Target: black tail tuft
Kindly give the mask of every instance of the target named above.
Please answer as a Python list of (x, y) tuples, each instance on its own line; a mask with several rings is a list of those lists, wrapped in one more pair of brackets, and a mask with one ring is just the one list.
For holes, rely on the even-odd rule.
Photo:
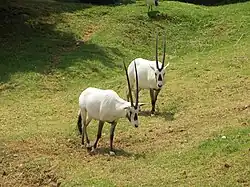
[(78, 122), (77, 123), (78, 129), (81, 135), (82, 133), (82, 120), (81, 113), (79, 113), (78, 116)]

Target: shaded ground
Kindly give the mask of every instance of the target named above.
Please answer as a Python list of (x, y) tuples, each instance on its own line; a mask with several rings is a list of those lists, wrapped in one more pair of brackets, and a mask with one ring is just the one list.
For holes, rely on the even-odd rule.
[[(33, 11), (37, 4), (29, 0), (24, 5), (13, 8), (13, 12), (20, 12), (7, 19), (1, 24), (0, 73), (1, 77), (0, 88), (0, 186), (152, 186), (223, 186), (249, 186), (250, 162), (250, 123), (249, 119), (250, 71), (249, 3), (231, 5), (223, 7), (205, 7), (175, 2), (163, 1), (159, 7), (160, 16), (148, 18), (146, 6), (139, 6), (145, 2), (124, 6), (93, 6), (85, 8), (73, 3), (56, 3), (40, 2), (38, 11)], [(120, 119), (115, 134), (114, 145), (118, 156), (108, 156), (109, 140), (109, 124), (105, 125), (98, 149), (98, 154), (91, 156), (80, 144), (80, 138), (76, 128), (78, 106), (77, 102), (80, 92), (88, 86), (115, 90), (121, 97), (125, 98), (126, 81), (121, 60), (124, 56), (127, 64), (135, 57), (155, 58), (155, 29), (159, 30), (160, 38), (165, 31), (167, 35), (167, 56), (166, 61), (171, 62), (166, 74), (167, 82), (159, 96), (156, 115), (151, 117), (148, 112), (150, 110), (149, 91), (140, 91), (140, 101), (147, 103), (142, 109), (139, 128), (133, 128), (126, 119)], [(97, 122), (93, 121), (88, 128), (90, 140), (94, 141), (97, 132)], [(20, 14), (27, 14), (25, 21), (20, 22)], [(8, 24), (7, 20), (14, 20)]]
[[(180, 2), (191, 3), (199, 5), (212, 6), (224, 5), (237, 3), (246, 2), (250, 0), (177, 0)], [(169, 1), (174, 1), (172, 0), (171, 0)]]
[[(51, 1), (46, 2), (32, 2), (26, 3), (18, 3), (12, 2), (0, 7), (1, 8), (0, 13), (2, 18), (0, 23), (1, 33), (0, 41), (1, 49), (1, 56), (2, 60), (0, 66), (0, 82), (7, 82), (11, 74), (19, 72), (34, 72), (47, 74), (52, 73), (56, 69), (65, 69), (72, 65), (76, 59), (80, 58), (83, 63), (83, 67), (90, 66), (94, 72), (97, 69), (86, 61), (94, 60), (101, 61), (105, 67), (114, 68), (115, 66), (113, 59), (108, 56), (108, 53), (121, 56), (121, 52), (116, 48), (108, 47), (103, 47), (93, 43), (90, 40), (91, 37), (98, 28), (97, 23), (89, 24), (84, 30), (80, 30), (79, 33), (73, 33), (68, 29), (69, 25), (63, 30), (55, 25), (59, 22), (64, 22), (68, 19), (66, 15), (76, 11), (82, 11), (85, 9), (90, 7), (90, 5), (67, 3), (58, 3)], [(71, 56), (70, 60), (64, 61), (60, 60), (62, 55), (66, 56), (70, 55)], [(84, 20), (83, 22), (77, 24), (85, 24)]]

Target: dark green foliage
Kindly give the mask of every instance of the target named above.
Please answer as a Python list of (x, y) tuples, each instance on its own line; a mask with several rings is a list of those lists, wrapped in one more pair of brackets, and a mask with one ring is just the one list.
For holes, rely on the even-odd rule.
[(84, 3), (88, 3), (102, 5), (109, 4), (113, 4), (117, 3), (117, 0), (80, 0), (80, 2)]
[(135, 0), (134, 1), (132, 0), (78, 0), (83, 3), (87, 3), (99, 5), (103, 5), (116, 4), (121, 4), (119, 3), (124, 4), (129, 4), (135, 2)]
[(234, 3), (245, 2), (249, 0), (179, 0), (177, 1), (183, 2), (196, 4), (203, 5), (217, 5), (230, 4)]

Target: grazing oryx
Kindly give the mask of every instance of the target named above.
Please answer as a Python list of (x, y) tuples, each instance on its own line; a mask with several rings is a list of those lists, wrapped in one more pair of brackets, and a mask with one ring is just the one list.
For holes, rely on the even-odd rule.
[[(126, 117), (135, 128), (139, 126), (138, 114), (140, 105), (144, 105), (139, 103), (138, 102), (138, 80), (136, 64), (134, 62), (134, 66), (136, 74), (136, 100), (133, 104), (133, 98), (129, 80), (127, 69), (125, 63), (123, 62), (126, 74), (129, 92), (130, 100), (131, 102), (123, 100), (124, 99), (120, 98), (116, 92), (112, 90), (106, 90), (90, 87), (84, 90), (79, 97), (79, 104), (80, 108), (78, 116), (78, 123), (77, 123), (79, 131), (82, 135), (82, 145), (84, 145), (84, 136), (86, 136), (87, 148), (89, 150), (92, 148), (91, 152), (94, 152), (102, 133), (102, 129), (105, 122), (111, 123), (110, 136), (110, 154), (115, 155), (113, 148), (113, 140), (115, 128), (119, 119), (119, 118)], [(96, 141), (92, 147), (88, 138), (87, 129), (88, 125), (93, 118), (99, 121), (99, 123)]]
[(150, 9), (152, 12), (152, 9), (153, 5), (158, 6), (158, 1), (160, 0), (146, 0), (146, 3), (148, 7), (148, 13)]
[[(158, 35), (157, 33), (156, 40), (156, 61), (152, 61), (141, 58), (137, 58), (131, 62), (128, 68), (129, 79), (130, 81), (131, 87), (133, 90), (135, 79), (135, 70), (133, 64), (136, 63), (139, 82), (139, 88), (138, 93), (142, 89), (149, 89), (150, 91), (151, 103), (152, 107), (151, 114), (154, 114), (155, 110), (155, 106), (157, 99), (157, 97), (160, 91), (165, 83), (165, 77), (164, 79), (166, 69), (169, 65), (169, 62), (165, 67), (164, 64), (165, 60), (166, 42), (166, 36), (164, 36), (164, 48), (163, 59), (162, 63), (158, 61)], [(127, 91), (127, 99), (129, 99), (129, 94)]]

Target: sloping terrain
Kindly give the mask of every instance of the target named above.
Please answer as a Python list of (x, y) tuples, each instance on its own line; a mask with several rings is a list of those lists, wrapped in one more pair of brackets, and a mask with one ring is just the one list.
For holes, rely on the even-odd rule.
[[(0, 39), (0, 115), (1, 169), (0, 182), (1, 186), (250, 186), (250, 36), (250, 2), (213, 7), (208, 7), (169, 1), (160, 2), (160, 6), (154, 9), (160, 12), (157, 17), (149, 17), (143, 0), (134, 4), (115, 6), (94, 6), (77, 3), (67, 3), (52, 1), (26, 1), (20, 2), (11, 2), (9, 6), (1, 6)], [(80, 145), (81, 140), (76, 128), (78, 105), (78, 97), (82, 90), (90, 86), (115, 90), (121, 97), (125, 98), (126, 81), (122, 64), (123, 58), (128, 65), (135, 57), (142, 57), (154, 60), (155, 54), (155, 35), (158, 30), (161, 40), (165, 32), (167, 37), (167, 52), (166, 61), (170, 63), (166, 76), (166, 84), (159, 96), (157, 107), (158, 114), (151, 117), (146, 114), (150, 109), (149, 91), (140, 92), (140, 102), (149, 103), (143, 107), (144, 114), (139, 117), (141, 125), (135, 130), (125, 118), (120, 120), (115, 133), (114, 145), (117, 150), (117, 156), (113, 157), (107, 156), (109, 145), (109, 124), (105, 125), (99, 145), (99, 154), (91, 156)], [(93, 121), (88, 128), (91, 140), (94, 141), (97, 130), (97, 122)], [(159, 50), (162, 55), (162, 45)]]

